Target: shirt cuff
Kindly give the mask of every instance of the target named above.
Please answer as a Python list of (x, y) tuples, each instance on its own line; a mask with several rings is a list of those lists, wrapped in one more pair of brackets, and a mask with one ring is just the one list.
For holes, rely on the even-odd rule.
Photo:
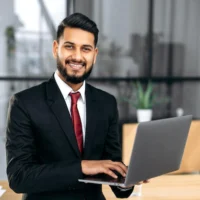
[(122, 191), (127, 191), (132, 189), (134, 187), (126, 188), (125, 188), (118, 186), (118, 190), (119, 189)]

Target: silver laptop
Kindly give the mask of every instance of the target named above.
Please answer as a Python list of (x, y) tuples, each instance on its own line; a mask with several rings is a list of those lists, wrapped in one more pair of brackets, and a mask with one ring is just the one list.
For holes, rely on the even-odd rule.
[(128, 167), (128, 171), (126, 177), (120, 177), (115, 179), (105, 174), (103, 174), (92, 176), (87, 176), (83, 179), (79, 179), (80, 182), (99, 184), (105, 184), (124, 187), (164, 174), (174, 171), (179, 169), (181, 162), (187, 138), (192, 118), (192, 115), (184, 116), (164, 119), (146, 122), (139, 123), (136, 134), (131, 156), (130, 163)]

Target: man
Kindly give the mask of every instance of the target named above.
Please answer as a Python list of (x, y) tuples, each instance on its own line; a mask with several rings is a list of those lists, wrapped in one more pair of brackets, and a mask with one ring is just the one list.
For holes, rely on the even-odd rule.
[[(16, 94), (11, 99), (8, 113), (7, 136), (6, 148), (7, 152), (7, 173), (10, 187), (17, 193), (24, 193), (23, 199), (26, 200), (84, 200), (101, 200), (105, 199), (102, 193), (102, 189), (101, 185), (81, 183), (77, 180), (85, 175), (92, 175), (104, 173), (116, 178), (115, 171), (125, 176), (128, 169), (121, 162), (121, 150), (119, 145), (117, 104), (115, 98), (109, 94), (93, 87), (85, 83), (85, 79), (90, 75), (97, 56), (98, 29), (95, 23), (85, 16), (78, 13), (76, 13), (64, 19), (58, 27), (57, 34), (57, 39), (53, 43), (53, 54), (57, 62), (57, 70), (49, 80), (39, 85)], [(133, 187), (124, 189), (116, 187), (111, 187), (117, 197), (125, 198), (131, 194)]]

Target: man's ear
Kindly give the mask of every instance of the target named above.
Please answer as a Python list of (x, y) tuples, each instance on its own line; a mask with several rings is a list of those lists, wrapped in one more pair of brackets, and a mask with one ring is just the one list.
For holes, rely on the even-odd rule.
[(95, 53), (93, 65), (94, 63), (95, 65), (97, 57), (98, 53), (98, 48), (95, 48)]
[(57, 40), (54, 40), (53, 43), (52, 52), (53, 50), (53, 56), (56, 60), (58, 53), (58, 44)]

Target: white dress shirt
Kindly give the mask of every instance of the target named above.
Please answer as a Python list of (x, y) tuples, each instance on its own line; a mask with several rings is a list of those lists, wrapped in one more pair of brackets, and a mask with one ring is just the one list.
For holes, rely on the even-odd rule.
[(73, 91), (73, 89), (69, 86), (58, 76), (57, 71), (54, 73), (54, 77), (57, 84), (62, 94), (68, 108), (70, 114), (71, 116), (71, 98), (69, 94), (71, 93), (80, 92), (80, 98), (78, 99), (77, 106), (79, 113), (81, 121), (82, 126), (83, 140), (83, 147), (85, 143), (85, 138), (86, 120), (86, 106), (85, 89), (85, 81), (84, 81), (82, 86), (81, 87), (78, 91)]

